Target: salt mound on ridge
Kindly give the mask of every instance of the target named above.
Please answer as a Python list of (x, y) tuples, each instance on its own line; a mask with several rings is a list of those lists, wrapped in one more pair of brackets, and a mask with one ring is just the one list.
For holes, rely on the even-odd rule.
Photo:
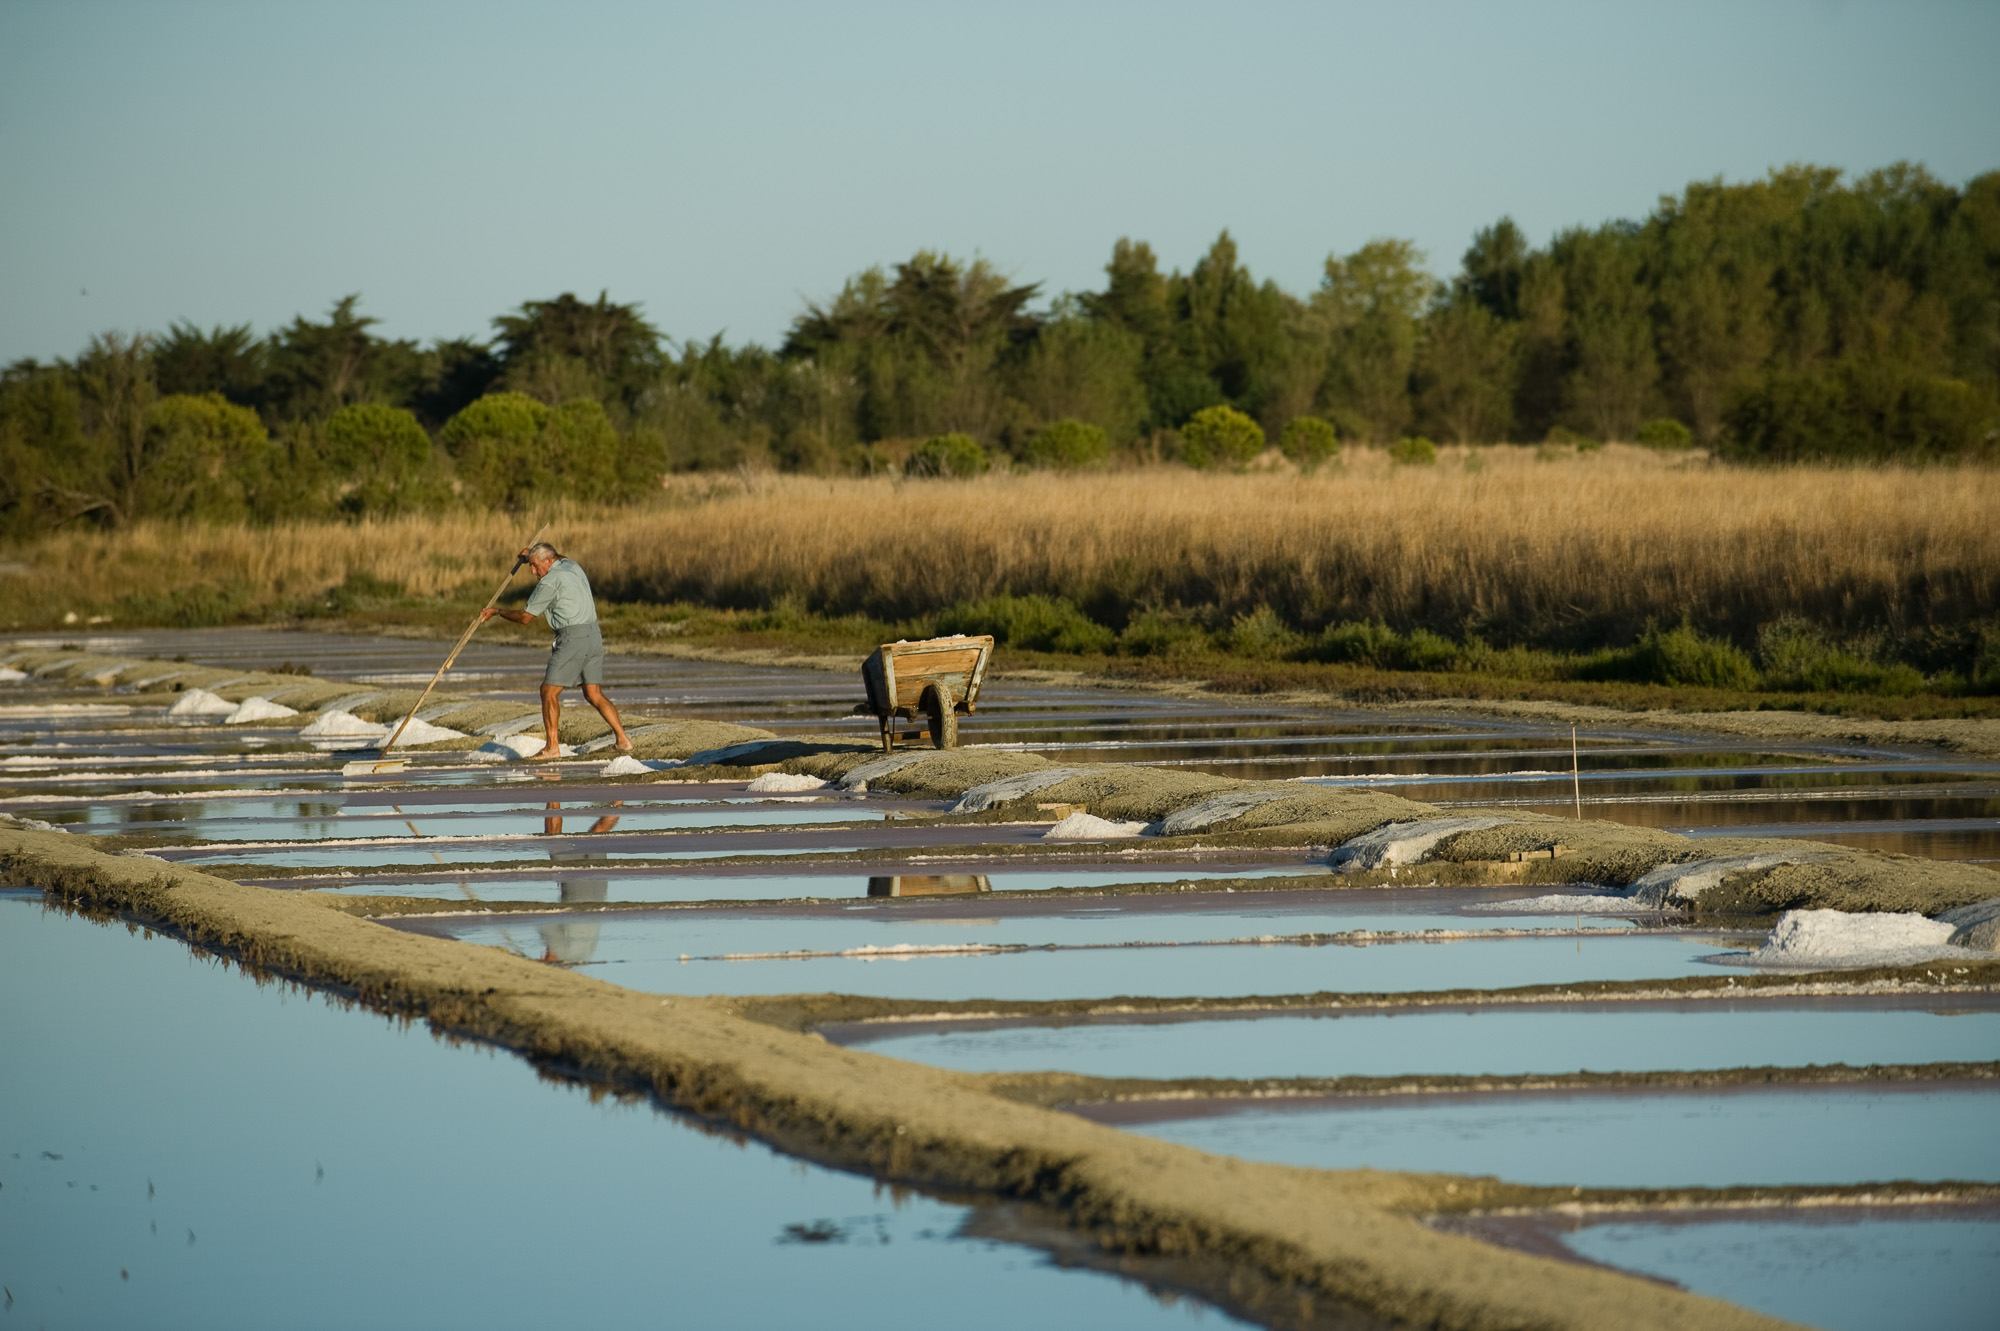
[(1335, 849), (1330, 859), (1330, 866), (1340, 872), (1352, 872), (1417, 863), (1442, 840), (1459, 833), (1486, 829), (1512, 821), (1504, 818), (1477, 817), (1432, 819), (1391, 823), (1368, 833), (1350, 839)]
[(1138, 837), (1148, 825), (1144, 822), (1111, 820), (1083, 812), (1077, 812), (1068, 815), (1057, 822), (1043, 834), (1045, 840), (1087, 840)]
[(386, 736), (390, 728), (363, 719), (349, 712), (335, 709), (323, 712), (299, 732), (303, 738), (376, 738)]
[(1913, 964), (1958, 954), (1948, 943), (1956, 927), (1950, 922), (1930, 919), (1915, 913), (1864, 912), (1853, 913), (1830, 909), (1789, 910), (1782, 916), (1762, 947), (1727, 959), (1735, 964), (1795, 968), (1886, 966)]
[[(466, 738), (463, 732), (436, 725), (419, 718), (411, 718), (395, 742), (399, 746), (423, 744), (452, 739)], [(402, 719), (398, 718), (384, 728), (389, 734), (394, 734), (398, 725), (402, 725)]]
[(17, 683), (28, 678), (27, 673), (10, 667), (0, 667), (0, 683)]
[(748, 784), (746, 791), (756, 793), (816, 791), (829, 783), (824, 779), (806, 774), (795, 774), (776, 772), (768, 772), (759, 776)]
[(230, 716), (237, 710), (237, 704), (228, 701), (205, 689), (191, 688), (184, 691), (166, 713), (171, 717)]
[(242, 724), (251, 722), (281, 719), (297, 715), (297, 710), (274, 702), (262, 696), (252, 696), (239, 705), (224, 718), (225, 724)]

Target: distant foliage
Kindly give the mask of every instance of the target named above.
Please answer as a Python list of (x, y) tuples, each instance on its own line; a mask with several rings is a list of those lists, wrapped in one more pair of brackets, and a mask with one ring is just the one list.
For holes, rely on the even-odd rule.
[[(115, 528), (159, 509), (270, 521), (432, 506), (459, 465), (453, 496), (468, 503), (523, 506), (531, 496), (634, 498), (677, 471), (740, 469), (886, 475), (902, 463), (901, 442), (961, 433), (985, 454), (1073, 470), (1112, 455), (1225, 469), (1246, 466), (1269, 431), (1302, 470), (1321, 456), (1315, 420), (1371, 446), (1424, 437), (1462, 445), (1536, 440), (1565, 458), (1610, 441), (1702, 450), (1737, 463), (2000, 461), (2000, 170), (1951, 186), (1904, 162), (1851, 178), (1832, 168), (1791, 165), (1745, 183), (1694, 182), (1642, 218), (1564, 230), (1539, 248), (1507, 217), (1477, 231), (1453, 272), (1436, 277), (1411, 242), (1387, 237), (1326, 257), (1313, 290), (1290, 292), (1254, 275), (1227, 231), (1178, 268), (1132, 236), (1114, 241), (1098, 289), (1050, 298), (985, 261), (926, 251), (863, 270), (798, 314), (778, 347), (667, 339), (639, 306), (565, 292), (520, 303), (479, 335), (420, 343), (387, 337), (352, 293), (260, 336), (247, 325), (172, 325), (163, 335), (98, 336), (68, 361), (19, 361), (0, 372), (0, 535), (27, 537), (70, 524)], [(271, 445), (239, 479), (219, 486), (167, 480), (147, 432), (155, 401), (212, 397), (256, 415)], [(421, 480), (360, 477), (352, 461), (391, 436), (357, 444), (348, 410), (403, 410), (435, 443)], [(442, 432), (482, 400), (507, 393), (543, 407), (532, 446), (507, 433)]]
[(958, 605), (940, 616), (935, 623), (936, 634), (991, 634), (999, 644), (1022, 649), (1074, 653), (1106, 652), (1113, 646), (1113, 632), (1089, 619), (1069, 600), (1036, 595), (1020, 597), (1004, 594)]
[(163, 397), (148, 410), (144, 429), (143, 472), (137, 483), (135, 511), (138, 516), (218, 522), (241, 521), (251, 517), (261, 489), (270, 484), (271, 449), (268, 437), (255, 413), (231, 403), (218, 394), (178, 395)]
[(1399, 440), (1387, 450), (1390, 461), (1396, 465), (1434, 466), (1437, 461), (1437, 448), (1431, 440), (1421, 437), (1410, 437)]
[(1110, 442), (1104, 429), (1075, 419), (1063, 419), (1055, 422), (1031, 436), (1023, 453), (1024, 460), (1032, 466), (1062, 470), (1075, 470), (1103, 464), (1110, 456)]
[(1635, 440), (1644, 446), (1664, 450), (1676, 450), (1688, 448), (1693, 444), (1693, 432), (1683, 423), (1670, 417), (1656, 417), (1641, 423)]
[(329, 418), (324, 428), (322, 457), (334, 484), (333, 504), (342, 511), (354, 514), (393, 514), (438, 506), (449, 497), (448, 482), (433, 462), (432, 441), (411, 411), (378, 403), (343, 407)]
[(1266, 443), (1265, 433), (1253, 418), (1228, 406), (1212, 406), (1197, 412), (1182, 430), (1183, 459), (1197, 469), (1218, 468), (1241, 469), (1262, 451)]
[(1286, 423), (1280, 437), (1280, 451), (1303, 471), (1310, 473), (1339, 454), (1339, 443), (1336, 430), (1330, 423), (1313, 416), (1299, 416)]
[(618, 498), (626, 480), (620, 475), (620, 441), (601, 404), (593, 399), (580, 399), (551, 408), (521, 393), (507, 392), (485, 395), (449, 420), (439, 436), (452, 455), (465, 495), (479, 505), (520, 511), (534, 501), (555, 498), (606, 500)]
[(905, 475), (916, 477), (970, 477), (983, 474), (990, 468), (990, 460), (985, 450), (970, 435), (955, 432), (928, 438), (913, 450), (904, 467)]

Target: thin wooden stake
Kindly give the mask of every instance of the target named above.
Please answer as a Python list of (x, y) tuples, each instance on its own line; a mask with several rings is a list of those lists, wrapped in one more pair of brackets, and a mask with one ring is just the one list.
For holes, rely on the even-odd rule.
[(1573, 724), (1572, 731), (1573, 785), (1575, 804), (1575, 817), (1581, 821), (1580, 782), (1580, 771), (1578, 758), (1577, 737), (1577, 729)]

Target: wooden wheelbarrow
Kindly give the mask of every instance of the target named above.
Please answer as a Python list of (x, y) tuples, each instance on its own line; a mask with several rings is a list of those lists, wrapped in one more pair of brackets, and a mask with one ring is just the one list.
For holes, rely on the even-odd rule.
[[(921, 714), (926, 720), (928, 736), (937, 749), (950, 749), (957, 744), (957, 714), (973, 712), (995, 641), (991, 635), (960, 636), (883, 644), (864, 661), (862, 672), (867, 701), (855, 707), (856, 714), (874, 714), (878, 719), (883, 750), (890, 753), (896, 747), (896, 720), (913, 720)], [(905, 740), (922, 740), (926, 731), (912, 731), (899, 737)]]

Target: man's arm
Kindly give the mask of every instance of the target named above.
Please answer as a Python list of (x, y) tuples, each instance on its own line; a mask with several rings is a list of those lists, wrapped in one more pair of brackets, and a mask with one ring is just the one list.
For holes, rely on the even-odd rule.
[(524, 610), (501, 609), (489, 607), (482, 611), (481, 622), (486, 622), (497, 616), (522, 625), (531, 625), (537, 616)]

